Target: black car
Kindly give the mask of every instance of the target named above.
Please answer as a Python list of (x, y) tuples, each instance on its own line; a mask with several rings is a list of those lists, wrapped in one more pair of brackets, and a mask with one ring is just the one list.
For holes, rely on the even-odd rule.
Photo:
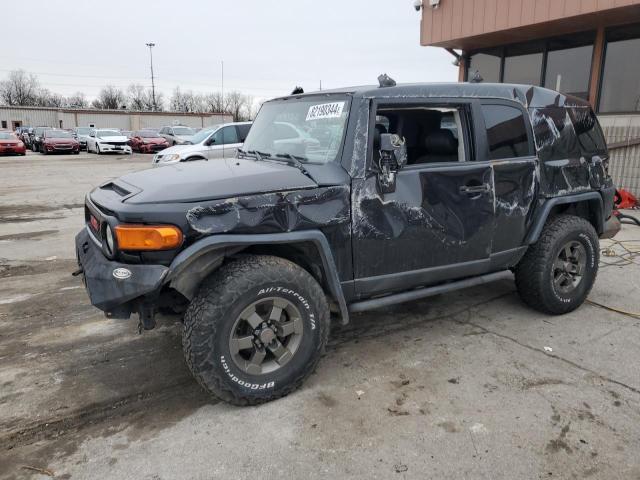
[(40, 126), (34, 128), (29, 135), (29, 142), (28, 146), (32, 151), (37, 152), (42, 152), (42, 142), (44, 135), (44, 131), (53, 129), (53, 127), (48, 127)]
[(184, 312), (183, 348), (188, 366), (201, 385), (214, 395), (234, 404), (256, 404), (282, 396), (296, 389), (315, 368), (327, 341), (331, 316), (346, 324), (351, 314), (467, 287), (514, 275), (518, 293), (529, 306), (549, 314), (564, 314), (581, 306), (593, 286), (598, 268), (599, 239), (614, 236), (621, 227), (612, 213), (614, 187), (608, 172), (608, 153), (599, 123), (587, 102), (538, 87), (498, 84), (423, 84), (395, 86), (386, 81), (379, 87), (362, 87), (287, 96), (264, 103), (237, 158), (182, 164), (129, 174), (98, 187), (86, 196), (85, 227), (76, 237), (77, 256), (92, 303), (111, 317), (128, 319), (133, 311), (140, 316), (140, 328), (153, 329), (155, 312), (163, 308)]

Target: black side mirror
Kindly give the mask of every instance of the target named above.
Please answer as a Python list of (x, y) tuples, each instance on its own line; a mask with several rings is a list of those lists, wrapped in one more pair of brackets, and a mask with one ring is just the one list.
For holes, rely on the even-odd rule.
[(395, 191), (396, 187), (396, 173), (407, 164), (407, 153), (405, 140), (398, 135), (394, 134), (381, 134), (380, 139), (380, 153), (379, 166), (380, 172), (378, 176), (378, 181), (379, 187), (382, 193), (391, 193)]

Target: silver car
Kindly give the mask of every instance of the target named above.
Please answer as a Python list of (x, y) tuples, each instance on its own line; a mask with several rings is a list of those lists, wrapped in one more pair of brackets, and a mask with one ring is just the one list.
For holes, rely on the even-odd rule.
[(219, 125), (214, 127), (204, 129), (197, 133), (192, 139), (190, 144), (173, 146), (160, 152), (153, 157), (153, 166), (160, 166), (182, 162), (198, 160), (206, 160), (218, 158), (230, 158), (235, 156), (236, 150), (242, 146), (251, 126), (251, 122), (240, 122)]
[(162, 137), (166, 139), (170, 145), (179, 145), (186, 144), (190, 143), (193, 137), (197, 133), (194, 129), (184, 126), (167, 126), (161, 128), (159, 132), (160, 137)]
[(89, 127), (75, 127), (73, 129), (74, 135), (80, 144), (80, 150), (87, 150), (87, 140), (93, 128)]

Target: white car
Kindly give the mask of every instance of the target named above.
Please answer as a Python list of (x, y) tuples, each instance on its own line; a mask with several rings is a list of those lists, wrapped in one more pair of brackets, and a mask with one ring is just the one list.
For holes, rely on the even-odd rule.
[(118, 153), (132, 154), (132, 150), (128, 143), (129, 139), (118, 130), (112, 129), (94, 129), (88, 134), (86, 147), (88, 152), (94, 152), (98, 154), (115, 152)]
[(228, 123), (205, 129), (195, 134), (189, 144), (172, 146), (157, 153), (153, 159), (153, 166), (160, 166), (182, 162), (220, 158), (230, 158), (236, 156), (236, 150), (241, 147), (251, 127), (251, 122), (240, 122), (236, 123)]

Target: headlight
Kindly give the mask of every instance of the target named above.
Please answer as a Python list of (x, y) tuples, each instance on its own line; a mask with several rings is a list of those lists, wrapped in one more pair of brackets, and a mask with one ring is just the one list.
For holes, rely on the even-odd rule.
[(105, 229), (105, 237), (107, 246), (108, 254), (113, 255), (115, 251), (115, 243), (114, 234), (112, 229), (108, 224)]
[(163, 158), (159, 160), (164, 163), (169, 162), (181, 161), (180, 160), (181, 158), (179, 154), (170, 154), (163, 156)]

